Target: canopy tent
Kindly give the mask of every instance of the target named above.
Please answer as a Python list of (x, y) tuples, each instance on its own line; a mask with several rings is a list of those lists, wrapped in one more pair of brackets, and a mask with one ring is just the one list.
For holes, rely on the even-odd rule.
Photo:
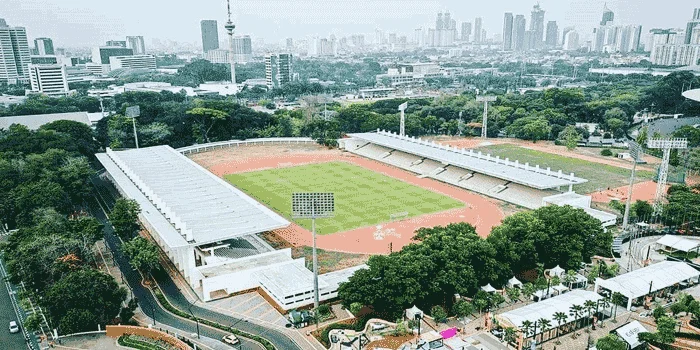
[(633, 349), (643, 344), (638, 338), (638, 334), (644, 332), (649, 332), (640, 322), (635, 320), (614, 330), (625, 342), (629, 344), (630, 348)]
[(481, 290), (488, 293), (493, 293), (497, 291), (494, 287), (489, 284), (488, 284), (485, 286), (481, 287)]
[(551, 277), (558, 276), (556, 277), (561, 277), (566, 271), (558, 265), (557, 266), (549, 270), (548, 275)]
[(688, 252), (692, 251), (696, 251), (700, 246), (700, 241), (677, 236), (669, 235), (665, 235), (655, 242), (656, 244), (663, 247), (667, 250)]
[(507, 283), (508, 288), (521, 288), (523, 284), (515, 277), (512, 277)]
[(405, 310), (405, 314), (407, 319), (412, 320), (416, 319), (417, 314), (419, 318), (422, 318), (424, 314), (423, 311), (418, 308), (414, 304), (414, 306), (410, 308)]
[(555, 290), (560, 294), (561, 294), (569, 290), (570, 289), (562, 284), (558, 284), (560, 285), (550, 287)]

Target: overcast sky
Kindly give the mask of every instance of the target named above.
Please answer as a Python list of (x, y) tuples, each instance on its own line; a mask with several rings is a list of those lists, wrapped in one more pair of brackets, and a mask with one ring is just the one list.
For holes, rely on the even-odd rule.
[[(474, 17), (482, 17), (489, 37), (502, 31), (503, 12), (525, 14), (529, 23), (529, 12), (536, 1), (520, 0), (311, 0), (232, 0), (233, 19), (237, 26), (236, 32), (264, 39), (268, 42), (276, 42), (288, 37), (300, 38), (311, 35), (326, 36), (330, 34), (371, 33), (376, 28), (409, 34), (418, 26), (433, 25), (437, 11), (449, 10), (455, 20), (473, 22)], [(222, 0), (125, 0), (111, 1), (89, 0), (0, 0), (0, 18), (5, 18), (9, 25), (26, 27), (30, 38), (46, 36), (52, 38), (57, 47), (94, 46), (110, 39), (122, 39), (128, 35), (144, 35), (147, 45), (154, 39), (196, 43), (202, 41), (198, 22), (203, 19), (219, 19), (221, 40), (224, 34), (223, 23), (226, 19), (226, 2)], [(692, 16), (693, 6), (700, 6), (696, 0), (607, 0), (607, 6), (616, 13), (616, 22), (623, 24), (643, 24), (645, 31), (653, 27), (684, 27)], [(602, 15), (604, 0), (540, 0), (540, 4), (546, 12), (545, 21), (556, 20), (560, 26), (577, 25), (586, 33)]]

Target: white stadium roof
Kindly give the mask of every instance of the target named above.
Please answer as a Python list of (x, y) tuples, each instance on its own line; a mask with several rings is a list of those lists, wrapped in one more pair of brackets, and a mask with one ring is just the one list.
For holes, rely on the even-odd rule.
[[(125, 187), (123, 175), (140, 190), (140, 195), (132, 193), (134, 199), (141, 199), (142, 207), (149, 204), (164, 216), (183, 238), (191, 245), (200, 245), (272, 230), (288, 226), (288, 221), (168, 146), (153, 147), (121, 151), (107, 150), (107, 155), (101, 154), (97, 157), (105, 166), (112, 177), (119, 182), (114, 173), (121, 179), (120, 187)], [(151, 203), (143, 203), (144, 199)]]
[(566, 323), (574, 321), (573, 316), (569, 315), (570, 306), (577, 305), (583, 306), (585, 302), (590, 300), (595, 302), (604, 298), (600, 295), (591, 291), (579, 290), (572, 290), (572, 291), (535, 303), (510, 311), (497, 315), (499, 321), (507, 323), (516, 328), (521, 328), (524, 321), (529, 321), (534, 323), (543, 318), (551, 321), (552, 326), (549, 329), (556, 327), (558, 323), (554, 318), (554, 314), (561, 311), (567, 315)]
[(683, 96), (689, 99), (700, 102), (700, 89), (693, 89), (695, 90), (690, 90), (683, 92)]
[(618, 292), (628, 298), (635, 299), (690, 279), (697, 278), (700, 276), (700, 272), (687, 264), (682, 262), (664, 261), (610, 279), (597, 281), (597, 285), (613, 292)]
[(658, 244), (675, 249), (673, 250), (688, 252), (692, 250), (697, 249), (700, 245), (700, 241), (672, 235), (665, 235), (655, 242)]
[(43, 125), (60, 120), (67, 120), (79, 122), (90, 126), (91, 124), (87, 112), (70, 112), (66, 113), (59, 113), (47, 114), (29, 115), (5, 117), (0, 117), (0, 129), (8, 129), (11, 124), (19, 124), (24, 125), (31, 130), (37, 130)]
[(409, 153), (443, 163), (452, 165), (508, 181), (539, 189), (547, 189), (584, 183), (589, 180), (576, 177), (571, 174), (564, 174), (560, 171), (556, 172), (506, 159), (502, 159), (470, 150), (460, 149), (414, 138), (378, 130), (376, 133), (364, 133), (350, 134), (351, 137), (364, 140), (378, 145)]

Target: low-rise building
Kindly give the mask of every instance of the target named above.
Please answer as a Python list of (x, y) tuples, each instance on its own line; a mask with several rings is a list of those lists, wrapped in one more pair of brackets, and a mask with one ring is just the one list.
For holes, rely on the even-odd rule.
[(110, 70), (125, 69), (145, 69), (156, 70), (156, 61), (155, 56), (151, 55), (132, 55), (128, 56), (113, 56), (109, 57)]
[(31, 92), (35, 93), (39, 93), (51, 96), (64, 96), (70, 93), (69, 89), (66, 70), (65, 66), (55, 64), (51, 65), (37, 64), (32, 64), (29, 66), (30, 74)]

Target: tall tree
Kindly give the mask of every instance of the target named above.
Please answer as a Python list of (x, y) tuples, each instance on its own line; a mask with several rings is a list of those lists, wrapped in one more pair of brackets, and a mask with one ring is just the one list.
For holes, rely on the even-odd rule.
[(160, 261), (160, 250), (154, 243), (140, 236), (138, 236), (123, 244), (123, 252), (129, 257), (131, 266), (135, 269), (141, 271), (144, 275), (148, 276), (152, 271), (156, 270), (161, 266)]
[(128, 240), (132, 237), (139, 231), (140, 227), (138, 219), (138, 216), (141, 210), (137, 202), (133, 200), (129, 200), (120, 198), (115, 203), (110, 213), (110, 221), (114, 227), (115, 233), (124, 240)]

